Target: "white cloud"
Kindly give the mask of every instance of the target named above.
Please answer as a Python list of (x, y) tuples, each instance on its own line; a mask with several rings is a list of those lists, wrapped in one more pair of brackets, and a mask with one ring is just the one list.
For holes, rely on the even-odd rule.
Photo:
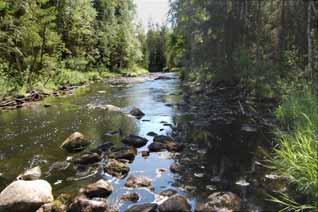
[(147, 27), (149, 22), (157, 23), (162, 24), (166, 23), (169, 9), (169, 0), (135, 0), (135, 2), (137, 6), (137, 16), (139, 22), (140, 20), (147, 29)]

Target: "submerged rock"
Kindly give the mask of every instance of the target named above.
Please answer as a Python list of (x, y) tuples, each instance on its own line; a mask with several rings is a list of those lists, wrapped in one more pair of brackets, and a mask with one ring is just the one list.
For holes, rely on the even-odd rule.
[(166, 145), (162, 143), (158, 142), (155, 142), (151, 143), (148, 147), (149, 151), (152, 152), (159, 152), (166, 149)]
[(153, 137), (159, 135), (157, 133), (150, 131), (152, 132), (148, 132), (147, 135)]
[(135, 188), (142, 187), (150, 187), (152, 186), (151, 179), (148, 178), (143, 176), (130, 176), (127, 180), (126, 184), (124, 185), (127, 187)]
[(109, 154), (109, 158), (112, 158), (118, 160), (124, 159), (129, 161), (131, 162), (135, 159), (135, 155), (137, 154), (135, 147), (123, 147), (125, 148), (115, 149), (111, 151), (113, 152)]
[(112, 184), (102, 179), (94, 183), (90, 184), (84, 188), (80, 189), (80, 192), (89, 198), (98, 198), (96, 197), (105, 198), (107, 197), (112, 193), (113, 189)]
[(139, 108), (135, 107), (134, 106), (130, 112), (130, 114), (140, 119), (142, 117), (145, 115)]
[(100, 155), (96, 153), (86, 153), (75, 159), (74, 158), (74, 163), (79, 164), (87, 165), (96, 163), (101, 161), (102, 159)]
[(74, 152), (78, 152), (84, 150), (91, 142), (85, 138), (83, 134), (79, 132), (76, 132), (71, 135), (64, 141), (60, 147), (67, 151), (72, 153)]
[(144, 157), (148, 157), (150, 154), (150, 152), (148, 151), (141, 151), (141, 156)]
[(105, 168), (105, 171), (109, 174), (118, 178), (122, 178), (127, 175), (130, 169), (128, 165), (125, 163), (123, 163), (113, 159), (110, 159)]
[(0, 194), (0, 211), (29, 212), (33, 212), (40, 208), (44, 204), (52, 202), (54, 199), (52, 193), (52, 188), (50, 184), (46, 181), (42, 180), (38, 180), (30, 181), (19, 180), (12, 183), (5, 188)]
[(68, 212), (110, 212), (111, 210), (108, 206), (106, 202), (107, 201), (97, 200), (92, 200), (88, 199), (84, 196), (79, 196), (75, 198), (73, 202), (70, 206), (68, 210)]
[(31, 169), (26, 170), (26, 171), (17, 177), (17, 180), (36, 180), (40, 179), (41, 175), (42, 175), (41, 168), (38, 166), (35, 167)]
[(203, 204), (198, 204), (196, 211), (230, 211), (228, 212), (235, 211), (239, 211), (241, 207), (241, 199), (235, 194), (231, 192), (218, 192), (211, 194), (208, 198), (208, 199), (207, 203)]
[(139, 148), (147, 144), (148, 140), (145, 138), (138, 136), (134, 135), (130, 135), (126, 137), (121, 141), (125, 144), (133, 146), (137, 148)]
[(136, 193), (127, 193), (129, 194), (124, 194), (121, 198), (121, 200), (126, 201), (137, 202), (139, 199), (139, 195)]
[(180, 195), (174, 195), (162, 203), (159, 207), (159, 211), (162, 212), (169, 212), (173, 211), (184, 212), (190, 212), (191, 210), (191, 206), (188, 202), (186, 198)]
[(158, 205), (154, 203), (144, 203), (146, 204), (135, 205), (127, 209), (126, 212), (156, 212)]

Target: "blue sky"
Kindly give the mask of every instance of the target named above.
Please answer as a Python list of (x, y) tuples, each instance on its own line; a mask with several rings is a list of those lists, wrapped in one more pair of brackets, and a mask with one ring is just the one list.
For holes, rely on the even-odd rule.
[(169, 0), (135, 0), (135, 2), (137, 6), (137, 15), (138, 21), (142, 22), (146, 29), (149, 22), (150, 21), (151, 21), (155, 23), (159, 23), (161, 24), (165, 23), (169, 9)]

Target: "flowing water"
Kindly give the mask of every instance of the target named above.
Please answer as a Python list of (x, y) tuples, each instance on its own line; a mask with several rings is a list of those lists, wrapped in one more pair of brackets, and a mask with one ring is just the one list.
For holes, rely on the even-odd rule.
[[(196, 116), (177, 107), (178, 103), (184, 101), (181, 96), (182, 88), (178, 79), (175, 74), (165, 74), (173, 78), (169, 80), (155, 80), (149, 79), (139, 83), (119, 86), (111, 86), (105, 82), (101, 82), (76, 90), (73, 95), (61, 97), (50, 97), (43, 102), (13, 111), (0, 112), (0, 186), (1, 190), (27, 168), (40, 165), (44, 174), (44, 178), (52, 184), (55, 196), (61, 193), (77, 193), (79, 188), (101, 177), (113, 182), (114, 191), (108, 199), (113, 204), (119, 205), (122, 212), (133, 203), (119, 201), (122, 194), (135, 190), (141, 198), (138, 203), (158, 201), (158, 193), (168, 188), (174, 188), (181, 194), (187, 196), (194, 208), (197, 201), (204, 201), (208, 195), (215, 191), (232, 191), (240, 195), (243, 201), (243, 207), (247, 210), (260, 211), (269, 209), (268, 204), (265, 200), (264, 189), (256, 182), (258, 178), (255, 166), (259, 144), (264, 141), (265, 137), (262, 133), (242, 135), (239, 119), (228, 125), (191, 125)], [(148, 158), (143, 158), (139, 153), (131, 165), (129, 174), (146, 176), (152, 179), (154, 191), (142, 188), (132, 189), (124, 188), (126, 178), (119, 180), (93, 168), (80, 173), (71, 166), (61, 170), (52, 168), (52, 163), (56, 166), (63, 166), (67, 157), (72, 156), (58, 147), (72, 132), (79, 131), (95, 142), (88, 148), (93, 148), (107, 141), (112, 141), (115, 145), (122, 146), (120, 139), (132, 133), (149, 139), (148, 146), (153, 139), (146, 134), (151, 131), (161, 134), (179, 134), (173, 130), (176, 126), (186, 128), (186, 133), (179, 131), (186, 146), (185, 151), (178, 154), (169, 152), (151, 153)], [(140, 108), (146, 115), (140, 120), (127, 115), (132, 106)], [(184, 167), (184, 171), (179, 174), (174, 174), (169, 171), (169, 166), (176, 160)], [(122, 112), (109, 112), (97, 107), (92, 106), (111, 104), (122, 108)], [(48, 103), (53, 106), (47, 108), (42, 105)], [(113, 131), (119, 131), (119, 134), (109, 134)], [(147, 150), (146, 146), (137, 151)], [(159, 169), (167, 170), (162, 173)]]

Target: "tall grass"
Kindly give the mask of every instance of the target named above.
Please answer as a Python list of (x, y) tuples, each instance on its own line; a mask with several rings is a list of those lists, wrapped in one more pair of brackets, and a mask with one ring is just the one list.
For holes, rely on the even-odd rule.
[(284, 195), (280, 198), (274, 199), (285, 206), (284, 211), (303, 211), (303, 210), (318, 211), (318, 96), (315, 96), (308, 92), (302, 94), (289, 96), (277, 110), (276, 115), (283, 125), (287, 127), (287, 131), (284, 133), (280, 132), (279, 135), (280, 139), (279, 146), (275, 151), (275, 156), (273, 160), (273, 164), (281, 175), (288, 177), (296, 189), (297, 194), (300, 194), (303, 198), (305, 202), (298, 203), (290, 197)]

